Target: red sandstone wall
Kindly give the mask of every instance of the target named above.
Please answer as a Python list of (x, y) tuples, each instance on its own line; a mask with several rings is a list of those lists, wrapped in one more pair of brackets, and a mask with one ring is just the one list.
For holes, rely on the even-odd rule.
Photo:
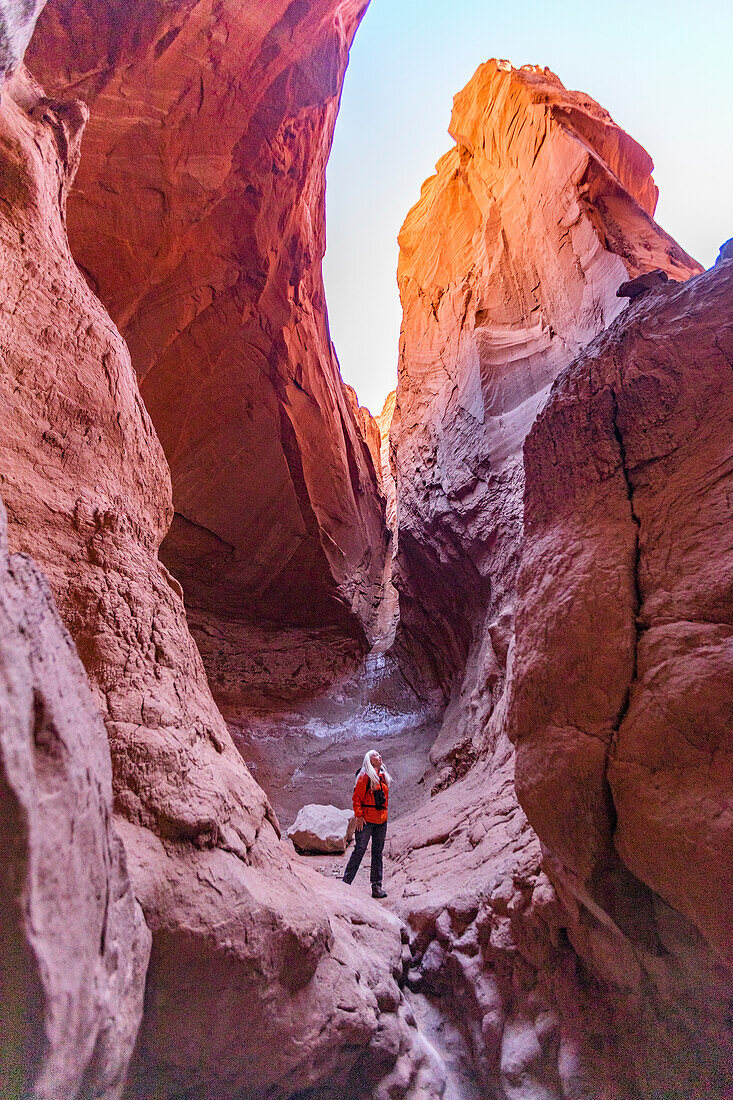
[[(23, 74), (17, 74), (0, 101), (0, 493), (7, 503), (11, 551), (31, 551), (43, 569), (89, 674), (110, 742), (117, 828), (124, 842), (132, 885), (153, 937), (143, 1011), (127, 1095), (133, 1100), (180, 1096), (183, 1091), (222, 1100), (239, 1093), (284, 1097), (331, 1082), (337, 1091), (373, 1094), (399, 1061), (399, 1076), (408, 1094), (438, 1098), (429, 1052), (421, 1043), (397, 983), (402, 948), (399, 925), (373, 905), (365, 925), (363, 907), (312, 872), (293, 867), (278, 839), (275, 815), (235, 749), (210, 693), (199, 654), (188, 630), (180, 587), (158, 559), (158, 548), (173, 515), (169, 467), (138, 388), (126, 343), (73, 261), (66, 235), (65, 203), (77, 163), (86, 109), (78, 100), (52, 100)], [(117, 1057), (85, 1079), (87, 1085), (117, 1075), (99, 1094), (117, 1100), (136, 1019), (121, 999)], [(117, 958), (121, 965), (134, 954), (131, 920)], [(68, 1089), (56, 1079), (43, 1094), (45, 1100), (66, 1100)], [(75, 27), (81, 43), (95, 40), (82, 19)], [(107, 46), (123, 48), (114, 19)], [(81, 1051), (78, 1071), (66, 1059), (72, 1085), (84, 1071)], [(141, 993), (142, 974), (137, 973), (131, 1001)], [(90, 1029), (106, 1016), (87, 1012)], [(105, 1057), (106, 1032), (94, 1057)], [(87, 1013), (86, 1001), (66, 999)], [(51, 761), (49, 783), (61, 766)], [(117, 982), (109, 978), (111, 1007)], [(2, 799), (0, 816), (13, 813)], [(69, 923), (82, 919), (75, 907)]]
[[(664, 1095), (727, 1096), (733, 1055), (725, 1005), (731, 989), (730, 911), (733, 905), (733, 819), (730, 796), (733, 762), (729, 736), (733, 661), (730, 496), (733, 485), (733, 322), (733, 262), (727, 261), (681, 287), (668, 284), (636, 303), (562, 374), (526, 442), (525, 539), (518, 585), (516, 646), (511, 675), (508, 729), (517, 747), (516, 791), (547, 849), (551, 875), (569, 904), (571, 934), (580, 951), (600, 972), (632, 974), (653, 955), (674, 960), (673, 993), (655, 990), (674, 1063)], [(594, 923), (601, 909), (636, 948), (615, 958)], [(643, 1042), (634, 1056), (641, 1081), (650, 1073)], [(690, 1036), (686, 1051), (670, 1017), (675, 1011)], [(661, 1087), (647, 1076), (645, 1096)]]
[(522, 443), (558, 372), (623, 308), (615, 290), (627, 276), (659, 266), (680, 280), (700, 269), (652, 219), (656, 198), (649, 157), (590, 97), (566, 90), (550, 70), (489, 61), (455, 98), (450, 131), (457, 145), (441, 159), (401, 229), (398, 277), (403, 309), (397, 401), (392, 431), (397, 473), (399, 545), (396, 574), (402, 612), (401, 645), (448, 697), (467, 671), (461, 695), (456, 693), (435, 758), (463, 747), (464, 754), (484, 727), (503, 689), (522, 525)]
[(659, 266), (681, 283), (700, 270), (651, 220), (656, 199), (648, 156), (588, 98), (565, 90), (550, 72), (489, 62), (455, 100), (451, 131), (458, 145), (441, 160), (402, 230), (399, 278), (404, 311), (397, 404), (392, 431), (398, 482), (398, 584), (402, 614), (400, 652), (451, 698), (433, 759), (444, 763), (431, 804), (397, 823), (390, 846), (398, 908), (414, 929), (412, 987), (439, 996), (467, 1037), (478, 1078), (489, 1096), (726, 1098), (733, 1086), (726, 1006), (732, 986), (725, 928), (731, 903), (728, 714), (730, 593), (724, 497), (731, 474), (730, 265), (681, 285), (675, 281), (624, 311), (615, 289), (627, 276)]
[(263, 616), (313, 626), (337, 624), (356, 637), (370, 631), (379, 603), (386, 539), (382, 503), (367, 447), (358, 430), (331, 348), (321, 274), (325, 243), (324, 176), (350, 44), (367, 0), (317, 0), (308, 4), (269, 0), (267, 4), (158, 2), (100, 4), (98, 0), (52, 0), (41, 17), (27, 63), (52, 94), (81, 96), (91, 108), (83, 159), (67, 213), (72, 252), (128, 343), (143, 396), (171, 467), (175, 517), (161, 554), (182, 583), (189, 605), (229, 620)]

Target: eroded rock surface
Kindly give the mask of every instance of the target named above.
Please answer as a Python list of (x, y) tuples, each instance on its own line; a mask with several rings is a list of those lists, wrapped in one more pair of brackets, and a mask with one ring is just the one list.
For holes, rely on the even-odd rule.
[[(105, 720), (111, 750), (117, 825), (127, 850), (131, 879), (153, 937), (143, 1019), (131, 1073), (132, 1100), (180, 1096), (182, 1091), (227, 1100), (236, 1095), (282, 1097), (335, 1080), (357, 1094), (363, 1080), (379, 1096), (377, 1081), (394, 1072), (418, 1096), (428, 1059), (402, 1001), (393, 959), (401, 950), (399, 924), (374, 909), (367, 927), (350, 911), (333, 905), (321, 880), (305, 886), (290, 865), (266, 796), (249, 775), (212, 700), (199, 654), (187, 628), (180, 587), (157, 559), (157, 550), (173, 512), (166, 460), (142, 401), (124, 341), (77, 268), (67, 246), (63, 205), (77, 162), (80, 130), (86, 115), (83, 105), (52, 100), (20, 73), (6, 89), (0, 108), (0, 251), (0, 437), (3, 453), (0, 487), (8, 505), (10, 548), (32, 551), (48, 576), (64, 622), (74, 637)], [(375, 936), (379, 949), (357, 947)]]
[(171, 467), (175, 516), (161, 555), (183, 585), (188, 606), (230, 622), (267, 619), (318, 627), (336, 625), (363, 645), (378, 610), (386, 543), (384, 508), (368, 448), (357, 427), (330, 342), (321, 273), (325, 239), (325, 171), (350, 43), (367, 0), (317, 0), (308, 4), (276, 0), (250, 5), (231, 0), (213, 6), (145, 0), (130, 6), (89, 0), (52, 0), (43, 14), (29, 54), (29, 66), (55, 96), (81, 96), (91, 107), (84, 157), (68, 210), (71, 250), (128, 343), (146, 404)]
[(44, 576), (26, 555), (8, 556), (4, 507), (0, 504), (0, 841), (3, 855), (0, 864), (0, 1093), (6, 1097), (32, 1096), (36, 1100), (58, 1100), (75, 1097), (120, 1098), (142, 1014), (150, 935), (131, 889), (123, 846), (112, 824), (112, 777), (106, 732), (72, 641), (60, 620)]
[(476, 1097), (508, 1096), (515, 1100), (562, 1100), (609, 1097), (638, 1097), (619, 1050), (605, 989), (580, 963), (565, 936), (565, 912), (543, 868), (541, 846), (517, 801), (513, 785), (513, 751), (505, 736), (496, 746), (490, 761), (481, 761), (464, 777), (411, 815), (394, 824), (386, 855), (386, 888), (411, 930), (408, 985), (434, 1002), (460, 1032), (469, 1052)]
[[(690, 1057), (706, 1086), (688, 1083), (689, 1095), (721, 1095), (730, 1085), (731, 1046), (723, 1007), (733, 985), (730, 928), (733, 899), (733, 815), (730, 796), (733, 761), (728, 733), (733, 717), (733, 661), (730, 494), (733, 481), (733, 313), (733, 263), (727, 261), (682, 287), (669, 284), (649, 293), (584, 352), (560, 378), (526, 443), (525, 542), (521, 569), (508, 727), (517, 747), (516, 786), (522, 804), (550, 852), (554, 878), (579, 910), (604, 911), (617, 922), (638, 952), (679, 953), (675, 1010), (692, 1031), (696, 1010), (705, 1043), (692, 1039)], [(596, 953), (598, 968), (614, 966), (611, 956), (579, 929), (577, 938), (583, 954)], [(687, 949), (668, 943), (668, 926), (675, 925)], [(682, 975), (698, 951), (697, 980)], [(658, 922), (662, 898), (675, 914)], [(696, 996), (703, 996), (706, 1007), (690, 1007)]]
[[(433, 757), (441, 770), (432, 803), (396, 823), (389, 852), (398, 867), (386, 884), (413, 931), (410, 983), (448, 1008), (473, 1052), (477, 1077), (487, 1094), (517, 1097), (726, 1097), (730, 1091), (730, 1035), (725, 1020), (731, 985), (724, 914), (730, 912), (730, 759), (723, 732), (728, 726), (730, 598), (725, 493), (730, 471), (730, 271), (679, 284), (700, 270), (655, 224), (650, 159), (594, 102), (564, 89), (550, 72), (490, 62), (456, 99), (451, 129), (458, 146), (442, 160), (401, 232), (400, 287), (405, 310), (393, 438), (398, 480), (397, 580), (402, 615), (397, 644), (428, 684), (438, 683), (450, 701)], [(658, 267), (668, 276), (619, 315), (618, 285)], [(510, 731), (518, 747), (516, 789)]]
[(401, 230), (398, 278), (404, 311), (397, 400), (392, 432), (398, 484), (398, 547), (396, 577), (401, 607), (400, 647), (410, 655), (427, 683), (438, 683), (453, 700), (433, 756), (471, 757), (502, 692), (512, 627), (515, 584), (522, 530), (522, 443), (557, 374), (622, 308), (616, 289), (627, 278), (658, 267), (680, 281), (701, 269), (652, 220), (658, 192), (651, 179), (652, 160), (591, 98), (566, 89), (549, 70), (489, 61), (455, 98), (450, 131), (457, 145), (441, 159)]
[(38, 15), (45, 4), (45, 0), (0, 0), (0, 86), (7, 77), (11, 76), (21, 63), (32, 34)]
[[(51, 0), (31, 60), (57, 99), (18, 74), (0, 105), (0, 325), (2, 490), (8, 501), (12, 548), (31, 550), (43, 566), (90, 676), (110, 737), (117, 822), (153, 942), (143, 1016), (127, 1098), (438, 1100), (446, 1084), (440, 1058), (419, 1036), (402, 981), (441, 1001), (470, 1050), (478, 1089), (515, 1100), (722, 1100), (731, 1094), (727, 918), (730, 908), (729, 772), (720, 677), (730, 678), (730, 594), (714, 565), (728, 473), (730, 325), (730, 263), (685, 287), (653, 288), (564, 374), (527, 445), (527, 545), (523, 548), (524, 439), (556, 376), (620, 311), (618, 284), (656, 268), (678, 281), (700, 270), (652, 221), (656, 195), (648, 156), (588, 97), (567, 91), (549, 71), (489, 62), (456, 100), (451, 129), (458, 145), (440, 163), (401, 233), (400, 283), (405, 311), (391, 457), (383, 439), (391, 407), (376, 421), (341, 386), (327, 328), (319, 265), (323, 247), (323, 177), (348, 49), (364, 0), (201, 5)], [(432, 757), (442, 766), (433, 800), (391, 828), (388, 893), (413, 935), (389, 912), (288, 857), (268, 802), (235, 751), (188, 630), (180, 588), (156, 557), (175, 511), (165, 557), (181, 576), (217, 696), (256, 740), (292, 706), (300, 723), (356, 723), (359, 715), (426, 718), (406, 729), (406, 771), (420, 756), (436, 701), (451, 703)], [(72, 87), (92, 103), (92, 125), (68, 219), (85, 283), (66, 246), (65, 207), (87, 110), (68, 96)], [(113, 1097), (130, 1045), (131, 1012), (122, 1009), (117, 1059), (91, 1061)], [(396, 545), (403, 617), (395, 665), (388, 560)], [(173, 484), (122, 338), (90, 287), (95, 287), (130, 341), (135, 369), (173, 471)], [(355, 747), (333, 742), (331, 778), (352, 777)], [(389, 543), (378, 479), (392, 508), (391, 466), (398, 475), (397, 532)], [(518, 745), (518, 804), (509, 731)], [(376, 643), (357, 678), (367, 638)]]

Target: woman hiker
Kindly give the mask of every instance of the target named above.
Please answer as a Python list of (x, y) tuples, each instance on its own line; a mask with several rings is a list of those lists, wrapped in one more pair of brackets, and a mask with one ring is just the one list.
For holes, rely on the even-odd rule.
[(343, 881), (350, 884), (354, 879), (371, 837), (371, 884), (373, 898), (383, 898), (388, 895), (382, 888), (383, 863), (382, 856), (387, 828), (389, 789), (392, 779), (384, 767), (379, 753), (371, 749), (365, 754), (362, 766), (358, 773), (352, 799), (356, 822), (355, 845), (343, 876)]

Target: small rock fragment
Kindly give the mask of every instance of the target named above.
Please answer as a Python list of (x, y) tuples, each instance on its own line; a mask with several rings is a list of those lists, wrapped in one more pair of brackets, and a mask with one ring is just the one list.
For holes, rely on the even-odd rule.
[(633, 301), (650, 290), (654, 289), (667, 282), (669, 278), (666, 272), (658, 268), (642, 274), (621, 284), (616, 293), (616, 297), (626, 297)]

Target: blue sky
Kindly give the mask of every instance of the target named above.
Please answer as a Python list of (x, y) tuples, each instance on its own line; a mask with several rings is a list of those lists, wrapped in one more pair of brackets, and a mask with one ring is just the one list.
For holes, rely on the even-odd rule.
[(355, 387), (361, 401), (376, 413), (396, 380), (400, 311), (396, 285), (397, 233), (438, 158), (453, 144), (447, 132), (453, 95), (468, 82), (478, 65), (490, 57), (508, 58), (515, 66), (531, 63), (549, 66), (568, 87), (589, 93), (652, 155), (660, 197), (656, 220), (706, 267), (713, 263), (720, 244), (733, 234), (733, 0), (607, 0), (601, 7), (590, 0), (520, 0), (373, 0), (354, 41), (327, 177), (327, 249), (324, 271), (332, 334), (345, 379)]

